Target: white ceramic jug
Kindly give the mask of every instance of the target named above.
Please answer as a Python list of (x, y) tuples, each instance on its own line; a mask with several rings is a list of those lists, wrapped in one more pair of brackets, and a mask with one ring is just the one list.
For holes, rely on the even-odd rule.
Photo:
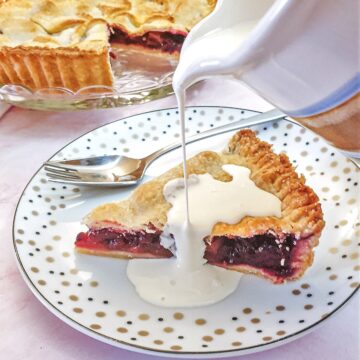
[(353, 156), (360, 157), (360, 121), (359, 24), (359, 0), (219, 0), (213, 13), (203, 20), (191, 31), (184, 44), (179, 64), (174, 76), (174, 86), (183, 89), (200, 80), (216, 75), (230, 75), (238, 78), (271, 103), (342, 150)]

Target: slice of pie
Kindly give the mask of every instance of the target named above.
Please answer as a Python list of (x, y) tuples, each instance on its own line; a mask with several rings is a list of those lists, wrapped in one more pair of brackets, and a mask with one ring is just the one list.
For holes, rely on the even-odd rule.
[(51, 87), (63, 87), (76, 91), (84, 87), (94, 85), (112, 86), (114, 81), (110, 61), (111, 47), (118, 44), (135, 46), (171, 54), (178, 54), (186, 35), (197, 22), (209, 14), (216, 4), (216, 0), (0, 0), (0, 84), (20, 84), (34, 90)]
[[(282, 217), (244, 217), (239, 223), (232, 225), (221, 223), (215, 224), (211, 233), (204, 239), (206, 246), (204, 257), (209, 264), (246, 273), (256, 274), (277, 283), (299, 278), (313, 262), (313, 249), (317, 244), (324, 225), (322, 210), (318, 198), (312, 189), (306, 185), (304, 177), (297, 174), (285, 154), (277, 155), (273, 153), (269, 144), (259, 140), (251, 130), (242, 130), (232, 137), (226, 151), (220, 154), (213, 152), (202, 152), (187, 161), (189, 174), (200, 174), (209, 173), (216, 179), (222, 181), (230, 181), (232, 177), (221, 168), (225, 164), (233, 164), (248, 167), (251, 171), (251, 178), (258, 187), (277, 196), (282, 202)], [(75, 243), (77, 251), (88, 254), (126, 258), (170, 258), (174, 254), (160, 243), (160, 236), (167, 221), (167, 213), (171, 206), (163, 197), (163, 188), (168, 181), (183, 176), (181, 164), (153, 180), (138, 187), (127, 200), (105, 204), (96, 208), (84, 219), (84, 223), (89, 227), (89, 231), (78, 235)]]

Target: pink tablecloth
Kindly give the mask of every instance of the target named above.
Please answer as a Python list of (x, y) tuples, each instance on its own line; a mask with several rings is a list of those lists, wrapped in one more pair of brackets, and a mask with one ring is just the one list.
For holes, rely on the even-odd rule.
[[(5, 360), (37, 360), (41, 358), (55, 360), (88, 360), (103, 359), (156, 360), (161, 358), (129, 352), (107, 345), (92, 339), (78, 332), (62, 322), (44, 308), (32, 294), (23, 281), (16, 265), (12, 247), (11, 228), (15, 207), (22, 190), (43, 161), (47, 159), (60, 148), (76, 137), (102, 124), (133, 114), (163, 108), (175, 106), (174, 96), (143, 105), (116, 109), (61, 113), (32, 111), (13, 108), (0, 119), (0, 237), (1, 241), (0, 260), (0, 357)], [(241, 357), (245, 360), (276, 360), (331, 359), (353, 360), (360, 359), (359, 336), (359, 296), (355, 296), (345, 309), (312, 333), (289, 344), (265, 352)], [(188, 105), (225, 105), (265, 111), (272, 107), (235, 81), (212, 80), (205, 84), (201, 84), (188, 94)]]

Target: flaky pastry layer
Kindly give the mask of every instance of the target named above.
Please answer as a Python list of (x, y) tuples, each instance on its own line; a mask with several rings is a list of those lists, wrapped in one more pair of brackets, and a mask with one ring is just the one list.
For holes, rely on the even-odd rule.
[(108, 53), (108, 48), (105, 46), (96, 51), (94, 50), (84, 50), (80, 52), (76, 49), (68, 48), (47, 49), (34, 47), (30, 51), (26, 47), (20, 46), (15, 48), (4, 47), (0, 49), (0, 83), (9, 84), (20, 84), (32, 89), (37, 89), (53, 87), (62, 87), (76, 91), (87, 86), (94, 85), (113, 86), (113, 78)]
[[(278, 197), (281, 201), (282, 218), (270, 217), (246, 217), (236, 224), (216, 223), (213, 228), (210, 236), (218, 236), (231, 234), (243, 237), (248, 237), (266, 232), (270, 229), (276, 233), (293, 233), (299, 237), (305, 237), (320, 232), (324, 225), (322, 211), (317, 196), (312, 189), (305, 184), (305, 177), (297, 175), (288, 158), (285, 154), (278, 155), (272, 152), (270, 145), (258, 139), (252, 130), (240, 130), (230, 141), (227, 150), (222, 153), (217, 153), (208, 151), (200, 153), (187, 161), (189, 175), (209, 173), (218, 181), (231, 181), (231, 176), (221, 168), (224, 164), (232, 164), (248, 167), (251, 171), (251, 178), (258, 187)], [(126, 228), (141, 228), (150, 223), (162, 230), (167, 221), (167, 213), (171, 206), (165, 199), (163, 195), (163, 188), (168, 181), (183, 176), (182, 165), (178, 165), (157, 178), (138, 187), (127, 200), (102, 205), (92, 211), (84, 220), (84, 224), (95, 228), (102, 227), (102, 222), (111, 222)]]

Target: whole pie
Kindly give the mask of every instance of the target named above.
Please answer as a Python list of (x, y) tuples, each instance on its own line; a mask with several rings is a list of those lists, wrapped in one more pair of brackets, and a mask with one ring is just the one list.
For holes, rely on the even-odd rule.
[(117, 44), (136, 46), (178, 55), (185, 37), (192, 27), (213, 10), (217, 0), (0, 0), (0, 84), (20, 84), (32, 89), (38, 89), (52, 87), (63, 87), (75, 91), (86, 86), (97, 85), (112, 86), (114, 81), (110, 63), (111, 47)]
[[(222, 153), (202, 152), (187, 161), (189, 174), (201, 174), (208, 173), (220, 181), (231, 181), (231, 176), (221, 168), (226, 164), (245, 166), (251, 170), (251, 178), (258, 187), (278, 197), (281, 201), (281, 217), (244, 217), (236, 224), (216, 223), (210, 234), (203, 239), (206, 245), (204, 257), (209, 264), (246, 273), (252, 273), (278, 283), (299, 278), (313, 262), (313, 249), (317, 244), (324, 225), (323, 216), (318, 197), (311, 188), (306, 185), (304, 177), (297, 175), (289, 160), (285, 154), (276, 155), (269, 144), (258, 139), (252, 130), (241, 130), (229, 142), (227, 150)], [(183, 177), (182, 164), (138, 187), (127, 200), (105, 204), (94, 209), (83, 221), (90, 230), (78, 234), (75, 244), (77, 251), (87, 254), (125, 258), (171, 258), (174, 254), (160, 243), (160, 237), (167, 221), (167, 213), (171, 206), (163, 197), (163, 189), (166, 183), (173, 179)]]

